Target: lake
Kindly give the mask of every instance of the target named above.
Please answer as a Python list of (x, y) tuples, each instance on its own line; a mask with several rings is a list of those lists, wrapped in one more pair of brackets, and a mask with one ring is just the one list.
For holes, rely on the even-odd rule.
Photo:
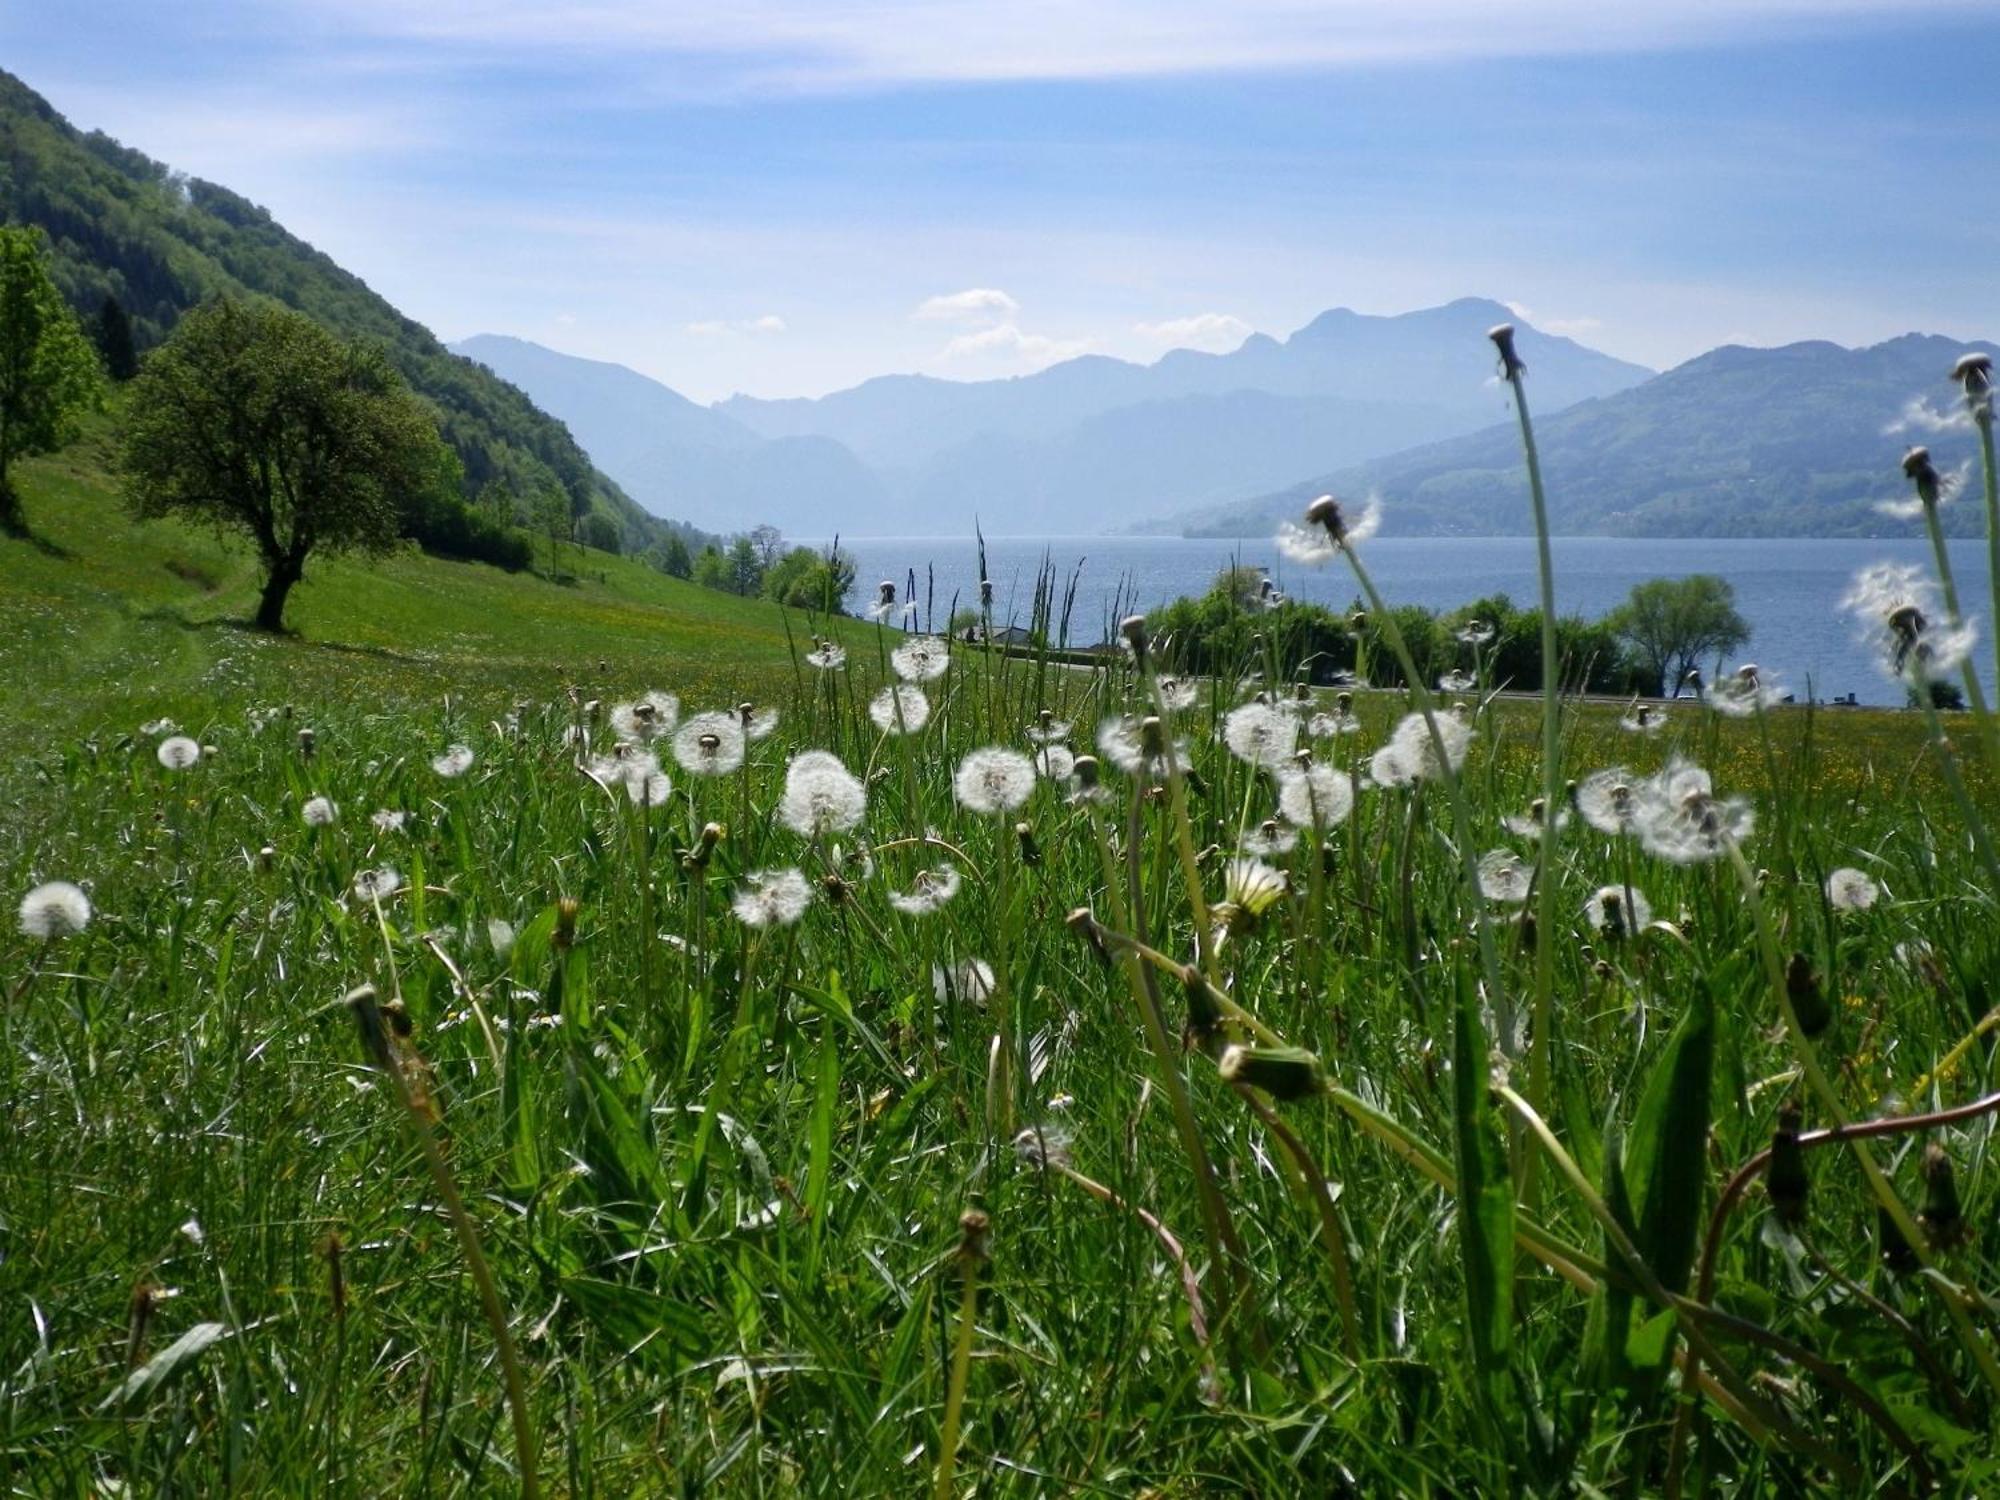
[[(1856, 571), (1884, 559), (1930, 566), (1930, 549), (1923, 540), (1655, 539), (1578, 537), (1553, 540), (1558, 610), (1596, 618), (1620, 603), (1636, 581), (1708, 571), (1728, 579), (1755, 635), (1740, 659), (1755, 661), (1803, 698), (1808, 684), (1820, 699), (1854, 693), (1863, 703), (1899, 703), (1903, 696), (1859, 644), (1838, 605)], [(1280, 558), (1272, 541), (1078, 536), (987, 539), (988, 571), (996, 586), (995, 618), (1027, 621), (1036, 571), (1045, 556), (1064, 577), (1082, 567), (1072, 625), (1073, 644), (1101, 640), (1116, 597), (1143, 609), (1207, 589), (1217, 571), (1233, 560), (1264, 566), (1290, 595), (1346, 610), (1357, 594), (1344, 564), (1305, 570)], [(1386, 538), (1369, 541), (1364, 557), (1387, 600), (1447, 610), (1496, 591), (1532, 605), (1538, 589), (1534, 538)], [(871, 601), (877, 580), (894, 579), (901, 594), (914, 568), (920, 606), (928, 595), (937, 626), (946, 622), (954, 595), (969, 605), (977, 598), (977, 552), (971, 537), (841, 537), (859, 563), (855, 607)], [(1993, 688), (1985, 542), (1953, 542), (1951, 556), (1963, 603), (1980, 624), (1982, 677)]]

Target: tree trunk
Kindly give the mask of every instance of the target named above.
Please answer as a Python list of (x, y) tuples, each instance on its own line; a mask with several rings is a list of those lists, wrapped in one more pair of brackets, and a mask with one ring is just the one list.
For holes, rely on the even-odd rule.
[(302, 578), (302, 566), (300, 562), (287, 559), (271, 564), (262, 593), (255, 623), (259, 629), (275, 632), (282, 632), (284, 607), (290, 590)]
[(0, 532), (16, 536), (27, 536), (27, 527), (25, 514), (18, 494), (4, 468), (0, 468)]

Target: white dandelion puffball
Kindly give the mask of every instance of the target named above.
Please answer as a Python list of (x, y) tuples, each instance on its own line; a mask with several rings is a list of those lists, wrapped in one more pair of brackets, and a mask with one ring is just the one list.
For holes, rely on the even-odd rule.
[(1437, 685), (1440, 691), (1450, 694), (1461, 694), (1472, 690), (1477, 684), (1476, 678), (1463, 670), (1452, 670), (1439, 677)]
[[(1454, 771), (1462, 766), (1472, 738), (1471, 724), (1454, 712), (1432, 714), (1438, 732), (1435, 738), (1423, 713), (1410, 713), (1399, 722), (1389, 741), (1396, 758), (1403, 763), (1411, 780), (1438, 779), (1446, 764)], [(1444, 753), (1442, 763), (1438, 754), (1440, 742)]]
[(301, 808), (301, 816), (307, 827), (320, 828), (331, 826), (338, 818), (338, 808), (332, 800), (324, 796), (314, 796), (306, 801)]
[(871, 720), (882, 733), (895, 735), (917, 733), (928, 723), (931, 712), (931, 702), (921, 688), (908, 683), (898, 683), (881, 689), (870, 702), (868, 711)]
[(811, 902), (812, 888), (800, 869), (788, 868), (750, 872), (732, 897), (732, 911), (739, 921), (752, 928), (784, 927), (798, 922)]
[[(1542, 801), (1538, 798), (1526, 813), (1504, 815), (1500, 820), (1503, 828), (1514, 836), (1531, 840), (1539, 840), (1544, 834), (1544, 822)], [(1559, 808), (1553, 820), (1554, 829), (1559, 832), (1568, 826), (1570, 819), (1569, 810)]]
[(1196, 684), (1185, 680), (1162, 676), (1158, 682), (1160, 700), (1167, 712), (1182, 712), (1193, 708), (1198, 700), (1198, 690)]
[(1526, 901), (1532, 888), (1534, 869), (1511, 850), (1494, 850), (1483, 856), (1478, 863), (1478, 881), (1481, 892), (1490, 900), (1508, 904), (1518, 904)]
[(80, 933), (88, 926), (92, 913), (91, 903), (82, 889), (67, 881), (50, 881), (34, 887), (22, 899), (18, 913), (20, 930), (27, 937), (44, 940), (53, 940)]
[(906, 915), (921, 916), (933, 914), (954, 899), (961, 887), (961, 876), (949, 863), (919, 871), (906, 892), (891, 892), (888, 899), (893, 908)]
[(1879, 896), (1879, 887), (1864, 871), (1850, 867), (1841, 867), (1832, 871), (1826, 879), (1826, 893), (1830, 905), (1837, 911), (1866, 911), (1875, 904)]
[(1367, 777), (1374, 785), (1384, 787), (1406, 787), (1412, 785), (1419, 779), (1416, 768), (1406, 756), (1405, 747), (1392, 740), (1377, 749), (1371, 756), (1368, 764)]
[(399, 871), (387, 865), (378, 868), (359, 871), (354, 878), (353, 887), (355, 897), (364, 902), (375, 902), (389, 899), (402, 888), (403, 880)]
[[(163, 717), (140, 725), (139, 733), (154, 737), (171, 735), (177, 733), (178, 727), (173, 720)], [(257, 716), (253, 710), (252, 718)]]
[(1599, 831), (1614, 836), (1634, 833), (1637, 829), (1641, 808), (1639, 792), (1642, 780), (1622, 767), (1610, 767), (1590, 773), (1578, 784), (1574, 797), (1576, 809), (1586, 822)]
[(998, 814), (1014, 811), (1024, 805), (1033, 789), (1035, 778), (1034, 764), (1022, 753), (998, 747), (984, 747), (971, 752), (961, 761), (954, 778), (954, 791), (960, 804), (975, 813)]
[(1640, 794), (1641, 806), (1636, 823), (1642, 847), (1649, 853), (1675, 864), (1701, 863), (1721, 857), (1730, 845), (1747, 840), (1754, 826), (1754, 813), (1745, 797), (1716, 797), (1707, 771), (1677, 759), (1644, 784)]
[(1281, 858), (1292, 853), (1298, 845), (1299, 834), (1296, 828), (1272, 819), (1243, 834), (1238, 845), (1244, 854), (1257, 858)]
[(740, 716), (741, 727), (745, 738), (751, 741), (760, 741), (769, 737), (776, 729), (780, 720), (780, 711), (774, 707), (755, 708)]
[(403, 831), (408, 817), (406, 811), (383, 809), (371, 814), (370, 823), (376, 831), (382, 833), (397, 833)]
[(1652, 919), (1652, 909), (1644, 893), (1630, 886), (1608, 885), (1598, 889), (1585, 903), (1584, 916), (1592, 929), (1616, 936), (1628, 936), (1648, 926)]
[(1264, 703), (1252, 702), (1233, 709), (1223, 721), (1223, 740), (1232, 754), (1246, 763), (1268, 769), (1275, 769), (1289, 765), (1296, 749), (1299, 726), (1295, 715)]
[(1027, 737), (1033, 744), (1044, 745), (1065, 742), (1072, 731), (1073, 725), (1067, 721), (1059, 721), (1048, 715), (1043, 721), (1027, 729)]
[(663, 804), (671, 794), (672, 781), (664, 772), (655, 753), (621, 742), (612, 753), (593, 758), (583, 769), (612, 793), (623, 788), (631, 802), (642, 807), (654, 807)]
[(981, 959), (973, 958), (958, 962), (949, 968), (934, 965), (932, 971), (934, 997), (940, 1002), (960, 1001), (983, 1005), (994, 992), (996, 980), (992, 966)]
[(793, 832), (809, 838), (852, 829), (859, 824), (866, 811), (866, 787), (837, 757), (826, 751), (814, 750), (800, 753), (788, 764), (785, 789), (776, 812), (780, 822)]
[(734, 715), (716, 712), (696, 715), (681, 725), (673, 737), (673, 755), (679, 766), (692, 775), (713, 777), (733, 773), (745, 763), (746, 739), (741, 721)]
[(847, 654), (844, 648), (831, 642), (823, 642), (806, 655), (805, 659), (808, 664), (821, 671), (836, 670), (845, 665)]
[(1323, 495), (1307, 507), (1305, 524), (1288, 521), (1281, 524), (1276, 540), (1279, 550), (1290, 560), (1309, 565), (1321, 564), (1335, 557), (1343, 549), (1373, 536), (1380, 527), (1381, 511), (1380, 501), (1371, 496), (1353, 516), (1348, 516), (1339, 502), (1329, 495)]
[(202, 757), (202, 749), (198, 742), (189, 737), (176, 735), (163, 739), (157, 747), (156, 754), (159, 763), (167, 769), (176, 771), (188, 769), (197, 764)]
[(1324, 712), (1313, 714), (1306, 724), (1306, 733), (1313, 739), (1328, 739), (1358, 732), (1361, 727), (1359, 718), (1349, 711), (1337, 710), (1333, 712)]
[(634, 743), (647, 743), (674, 730), (678, 723), (680, 707), (678, 698), (671, 694), (653, 691), (632, 703), (616, 705), (611, 711), (610, 721), (613, 731), (620, 739)]
[(431, 765), (434, 772), (442, 778), (455, 778), (461, 776), (472, 767), (476, 758), (471, 748), (463, 744), (453, 744), (443, 753), (433, 759)]
[(949, 642), (940, 637), (924, 636), (910, 639), (891, 652), (890, 662), (897, 675), (907, 682), (925, 682), (934, 681), (944, 676), (949, 666)]
[(1619, 720), (1621, 728), (1627, 732), (1644, 735), (1656, 734), (1665, 728), (1668, 718), (1668, 710), (1646, 704), (1637, 704)]
[(1033, 765), (1040, 776), (1053, 781), (1064, 781), (1074, 772), (1075, 756), (1066, 746), (1055, 743), (1048, 743), (1039, 747), (1032, 756)]
[(1756, 664), (1743, 664), (1711, 686), (1706, 693), (1706, 701), (1713, 710), (1728, 717), (1749, 717), (1783, 701), (1787, 695), (1783, 686), (1768, 678)]
[(1841, 604), (1854, 621), (1863, 643), (1876, 655), (1879, 664), (1894, 677), (1912, 684), (1957, 670), (1969, 656), (1977, 639), (1971, 623), (1947, 619), (1939, 587), (1917, 566), (1880, 563), (1861, 570)]
[(1343, 771), (1331, 766), (1316, 764), (1300, 770), (1291, 770), (1280, 775), (1278, 783), (1279, 810), (1284, 819), (1296, 827), (1328, 827), (1345, 821), (1354, 809), (1354, 788), (1350, 777)]
[(494, 918), (489, 920), (486, 926), (487, 939), (496, 956), (503, 958), (507, 957), (513, 948), (516, 938), (516, 930), (513, 924), (503, 919)]

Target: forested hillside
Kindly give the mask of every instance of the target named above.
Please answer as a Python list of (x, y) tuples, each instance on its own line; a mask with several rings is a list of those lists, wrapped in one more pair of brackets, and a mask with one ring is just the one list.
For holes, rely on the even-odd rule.
[(564, 490), (576, 516), (600, 507), (618, 521), (630, 551), (658, 538), (663, 528), (593, 466), (563, 425), (538, 409), (525, 394), (473, 362), (454, 355), (423, 326), (404, 316), (357, 277), (285, 230), (265, 210), (218, 185), (186, 176), (98, 132), (80, 132), (22, 81), (0, 70), (0, 222), (38, 225), (51, 242), (52, 276), (86, 324), (95, 320), (109, 297), (122, 306), (141, 352), (164, 337), (185, 310), (214, 294), (264, 294), (309, 315), (346, 337), (377, 340), (410, 384), (435, 406), (443, 435), (461, 460), (468, 499), (497, 483), (521, 503), (552, 485)]

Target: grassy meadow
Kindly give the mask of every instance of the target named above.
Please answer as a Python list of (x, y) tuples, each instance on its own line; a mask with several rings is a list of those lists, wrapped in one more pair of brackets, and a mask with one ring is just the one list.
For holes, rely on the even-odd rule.
[[(1349, 726), (1326, 691), (1293, 712), (1285, 664), (1176, 695), (1132, 655), (1080, 670), (956, 649), (941, 666), (904, 658), (916, 733), (884, 732), (870, 708), (905, 636), (847, 621), (840, 665), (809, 665), (810, 622), (593, 554), (573, 585), (417, 557), (312, 565), (284, 640), (244, 631), (256, 577), (245, 555), (176, 525), (127, 523), (104, 476), (106, 433), (19, 471), (39, 543), (0, 539), (0, 879), (9, 918), (0, 932), (0, 1487), (17, 1494), (1117, 1495), (1983, 1493), (1998, 1485), (1991, 1022), (2000, 935), (1976, 814), (1995, 810), (1978, 727), (1955, 715), (1947, 763), (1916, 713), (1783, 709), (1732, 719), (1683, 703), (1648, 735), (1598, 705), (1564, 712), (1559, 781), (1581, 784), (1539, 862), (1540, 705), (1437, 701), (1433, 727), (1402, 694), (1356, 693)], [(1643, 837), (1598, 826), (1588, 791), (1620, 785), (1651, 822)], [(13, 909), (46, 881), (87, 892), (87, 925), (61, 905)]]

